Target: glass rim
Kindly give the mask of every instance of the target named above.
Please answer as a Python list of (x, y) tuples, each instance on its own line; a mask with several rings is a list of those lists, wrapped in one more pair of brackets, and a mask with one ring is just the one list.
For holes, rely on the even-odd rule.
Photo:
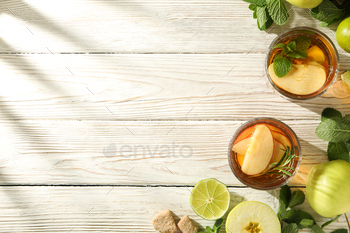
[[(309, 27), (296, 27), (285, 31), (277, 36), (276, 37), (271, 43), (269, 46), (265, 59), (265, 72), (266, 76), (270, 83), (277, 92), (281, 95), (288, 98), (296, 100), (301, 100), (312, 99), (317, 97), (325, 93), (334, 83), (336, 79), (339, 72), (339, 55), (336, 46), (328, 36), (322, 32), (320, 30)], [(287, 33), (295, 31), (303, 31), (301, 30), (306, 30), (315, 32), (325, 38), (332, 48), (333, 48), (336, 60), (336, 68), (334, 72), (334, 76), (333, 79), (324, 90), (320, 92), (315, 95), (312, 95), (316, 92), (306, 95), (298, 95), (290, 93), (280, 88), (272, 81), (268, 71), (268, 62), (270, 55), (272, 52), (276, 42), (282, 37), (286, 35)], [(328, 79), (330, 74), (329, 74), (327, 78)]]
[[(291, 181), (297, 173), (301, 164), (302, 156), (302, 152), (299, 139), (295, 133), (288, 125), (281, 121), (274, 118), (266, 117), (257, 117), (259, 118), (254, 118), (247, 121), (238, 127), (229, 143), (228, 151), (228, 155), (229, 165), (232, 172), (239, 181), (243, 184), (251, 188), (259, 190), (273, 190), (281, 187), (285, 185)], [(268, 121), (277, 122), (277, 123), (282, 125), (287, 128), (292, 135), (293, 139), (294, 137), (297, 145), (293, 145), (295, 143), (292, 143), (293, 146), (298, 148), (299, 158), (293, 174), (280, 184), (274, 186), (268, 187), (257, 187), (250, 184), (249, 184), (245, 181), (237, 174), (232, 166), (232, 162), (231, 160), (233, 159), (231, 155), (232, 151), (232, 146), (235, 141), (240, 134), (238, 133), (243, 132), (242, 130), (246, 129), (246, 126), (255, 121), (259, 121), (255, 124), (262, 123), (264, 123), (264, 121)]]

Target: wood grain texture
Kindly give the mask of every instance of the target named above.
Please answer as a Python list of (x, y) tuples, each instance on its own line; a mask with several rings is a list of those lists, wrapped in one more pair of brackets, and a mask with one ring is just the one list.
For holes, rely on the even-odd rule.
[(290, 17), (288, 21), (284, 26), (274, 25), (268, 33), (258, 30), (256, 21), (252, 16), (252, 12), (248, 8), (249, 4), (240, 0), (222, 0), (218, 1), (202, 0), (172, 0), (168, 1), (150, 0), (78, 0), (74, 1), (64, 0), (56, 1), (34, 0), (4, 0), (0, 6), (1, 18), (0, 23), (2, 42), (0, 46), (0, 52), (30, 52), (39, 53), (83, 52), (162, 53), (245, 53), (265, 53), (272, 40), (279, 34), (288, 29), (299, 26), (306, 26), (319, 29), (335, 41), (335, 32), (337, 25), (332, 25), (329, 29), (320, 27), (319, 22), (311, 17), (308, 9), (294, 8), (286, 2)]
[[(172, 211), (176, 221), (186, 214), (203, 227), (208, 225), (212, 226), (213, 222), (204, 220), (197, 216), (192, 210), (189, 203), (191, 187), (108, 187), (0, 187), (0, 193), (1, 219), (0, 232), (68, 232), (72, 233), (79, 232), (156, 232), (153, 228), (151, 222), (154, 216), (162, 210), (167, 208)], [(230, 209), (243, 201), (260, 201), (269, 205), (277, 212), (278, 204), (278, 191), (258, 191), (247, 188), (230, 188), (231, 199)], [(306, 201), (301, 207), (295, 208), (304, 210), (313, 215), (319, 225), (324, 223), (327, 219), (321, 217), (314, 212)], [(328, 233), (335, 229), (346, 227), (345, 217), (343, 216), (338, 220), (324, 229)], [(223, 226), (221, 233), (226, 232)], [(310, 232), (305, 229), (299, 232)]]
[[(0, 55), (0, 67), (3, 77), (0, 82), (0, 119), (5, 120), (21, 119), (97, 120), (226, 120), (249, 119), (253, 117), (265, 117), (276, 116), (280, 119), (319, 119), (320, 114), (325, 107), (332, 106), (346, 114), (350, 114), (350, 96), (343, 88), (341, 82), (337, 82), (327, 93), (315, 99), (303, 101), (291, 100), (282, 97), (271, 88), (264, 74), (264, 66), (265, 54), (219, 54), (215, 55), (199, 54), (164, 54), (76, 55), (39, 55)], [(350, 66), (350, 57), (344, 57), (341, 64), (341, 72)]]
[[(244, 121), (51, 121), (27, 120), (1, 122), (0, 126), (2, 151), (0, 174), (0, 184), (6, 185), (21, 184), (63, 184), (67, 185), (84, 184), (124, 184), (143, 185), (147, 184), (180, 185), (193, 185), (199, 180), (210, 177), (216, 178), (228, 185), (243, 186), (235, 177), (228, 164), (228, 158), (229, 144), (237, 128), (241, 125)], [(307, 175), (314, 164), (327, 161), (326, 152), (327, 142), (320, 140), (314, 133), (319, 121), (300, 120), (298, 121), (285, 121), (297, 134), (301, 143), (302, 161), (299, 171), (290, 184), (305, 187)]]

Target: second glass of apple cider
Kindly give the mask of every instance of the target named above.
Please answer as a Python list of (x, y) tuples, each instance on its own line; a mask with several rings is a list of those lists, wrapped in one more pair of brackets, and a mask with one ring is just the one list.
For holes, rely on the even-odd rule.
[[(284, 32), (275, 38), (268, 50), (265, 63), (265, 70), (267, 78), (274, 89), (275, 88), (281, 95), (294, 99), (308, 99), (316, 97), (324, 93), (333, 83), (338, 75), (339, 67), (338, 63), (339, 59), (337, 50), (335, 46), (329, 38), (325, 34), (318, 30), (307, 27), (297, 27)], [(307, 50), (308, 56), (306, 59), (297, 59), (293, 60), (293, 67), (295, 71), (297, 66), (304, 65), (306, 66), (311, 64), (316, 65), (321, 65), (324, 67), (325, 75), (325, 81), (322, 82), (317, 89), (310, 92), (304, 91), (300, 88), (296, 87), (294, 90), (290, 88), (293, 84), (289, 83), (281, 84), (285, 80), (284, 77), (274, 79), (272, 73), (271, 65), (274, 61), (275, 56), (281, 52), (281, 48), (273, 48), (278, 44), (282, 43), (287, 44), (297, 38), (302, 36), (311, 38), (311, 43), (309, 49)], [(316, 82), (318, 73), (311, 72), (312, 79), (304, 84), (300, 84), (300, 86), (312, 86)], [(300, 72), (293, 72), (297, 75), (293, 81), (297, 82), (305, 79), (300, 75), (303, 72), (299, 69)], [(322, 57), (322, 60), (317, 60), (317, 57)]]
[[(301, 159), (301, 151), (299, 141), (297, 137), (291, 128), (282, 122), (272, 118), (256, 118), (245, 123), (236, 131), (229, 146), (229, 162), (231, 169), (238, 180), (252, 188), (263, 190), (269, 190), (278, 188), (288, 183), (296, 173), (300, 165)], [(282, 167), (285, 172), (278, 169), (268, 172), (268, 168), (281, 161), (287, 151), (293, 157), (289, 162)], [(267, 159), (262, 156), (268, 156)]]

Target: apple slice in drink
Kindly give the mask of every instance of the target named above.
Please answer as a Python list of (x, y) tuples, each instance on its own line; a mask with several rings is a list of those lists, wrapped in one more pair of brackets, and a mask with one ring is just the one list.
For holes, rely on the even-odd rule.
[(236, 142), (239, 142), (244, 139), (249, 138), (250, 138), (255, 129), (255, 127), (251, 127), (246, 129), (237, 137)]
[(250, 136), (249, 138), (246, 138), (233, 145), (232, 150), (238, 154), (245, 155), (251, 141), (251, 140)]
[(289, 140), (285, 135), (275, 131), (271, 131), (273, 138), (279, 142), (280, 142), (286, 149), (288, 145), (289, 148), (291, 148), (291, 144)]
[(237, 160), (240, 166), (241, 168), (244, 160), (244, 158), (245, 156), (241, 154), (237, 154), (236, 157), (237, 155)]
[(282, 158), (285, 152), (286, 148), (283, 144), (276, 140), (274, 142), (274, 152), (270, 162), (270, 164), (272, 163), (279, 162)]
[(255, 130), (251, 138), (251, 141), (246, 153), (244, 159), (242, 166), (242, 172), (248, 175), (255, 175), (260, 173), (268, 166), (273, 154), (274, 148), (274, 139), (272, 135), (271, 130), (265, 125), (261, 124), (256, 126)]

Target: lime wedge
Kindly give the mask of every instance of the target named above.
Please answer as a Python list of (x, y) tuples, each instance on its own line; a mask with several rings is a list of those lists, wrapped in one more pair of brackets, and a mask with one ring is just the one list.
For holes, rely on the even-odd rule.
[(261, 202), (255, 201), (246, 201), (239, 204), (231, 210), (226, 220), (226, 233), (247, 232), (277, 233), (281, 233), (281, 226), (278, 218), (276, 214), (270, 206)]
[(209, 220), (215, 220), (221, 218), (227, 211), (229, 207), (230, 201), (230, 194), (225, 184), (213, 178), (203, 180), (199, 181), (192, 190), (191, 193), (190, 203), (193, 210), (196, 214), (204, 219)]
[(341, 75), (342, 80), (344, 85), (349, 93), (350, 93), (350, 71), (347, 71)]

